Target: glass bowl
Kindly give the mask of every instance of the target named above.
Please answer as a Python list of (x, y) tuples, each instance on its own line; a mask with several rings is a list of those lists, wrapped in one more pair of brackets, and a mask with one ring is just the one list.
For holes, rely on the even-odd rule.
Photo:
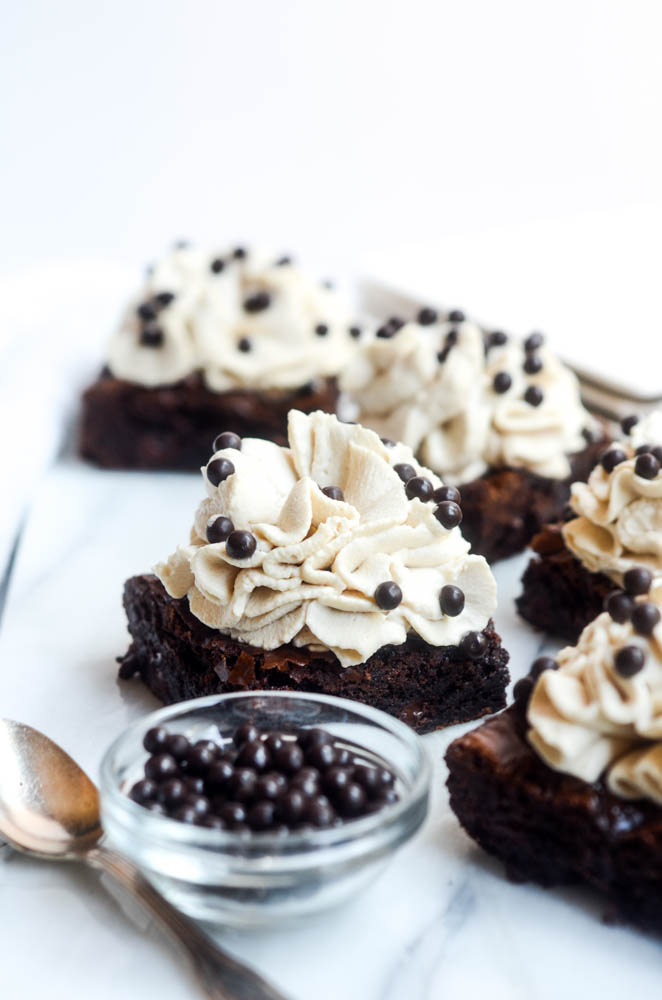
[[(100, 785), (102, 822), (109, 842), (136, 863), (148, 879), (176, 906), (195, 919), (233, 926), (262, 926), (286, 919), (297, 919), (340, 903), (360, 892), (385, 866), (395, 850), (415, 834), (427, 815), (431, 767), (422, 740), (406, 725), (380, 711), (354, 702), (329, 696), (275, 691), (212, 696), (184, 702), (159, 710), (131, 725), (110, 747), (102, 760)], [(339, 743), (359, 745), (369, 760), (394, 772), (399, 800), (374, 813), (336, 827), (291, 833), (236, 833), (185, 824), (149, 811), (128, 797), (129, 788), (142, 777), (147, 754), (141, 743), (146, 730), (160, 724), (193, 740), (229, 735), (246, 721), (274, 731), (319, 727), (331, 733)]]

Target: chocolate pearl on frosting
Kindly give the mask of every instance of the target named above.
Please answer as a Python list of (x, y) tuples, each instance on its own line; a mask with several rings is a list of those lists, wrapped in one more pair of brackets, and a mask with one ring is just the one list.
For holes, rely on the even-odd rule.
[(644, 651), (638, 646), (631, 645), (622, 647), (616, 654), (615, 659), (615, 669), (622, 677), (629, 678), (635, 675), (644, 667), (645, 661), (645, 656)]
[(402, 602), (402, 592), (398, 584), (393, 581), (386, 581), (378, 585), (374, 593), (374, 597), (377, 604), (380, 609), (387, 611), (395, 609)]
[(381, 443), (386, 447), (395, 447), (396, 442), (391, 439), (382, 437), (383, 438), (380, 438)]
[(448, 320), (452, 322), (463, 323), (466, 319), (466, 315), (462, 310), (458, 309), (452, 309), (448, 314)]
[(236, 434), (230, 431), (224, 431), (215, 437), (212, 447), (214, 452), (215, 452), (225, 449), (230, 449), (241, 450), (241, 438)]
[(442, 501), (435, 509), (434, 514), (437, 519), (445, 529), (451, 530), (460, 524), (462, 520), (462, 511), (458, 504), (452, 501)]
[(638, 456), (635, 462), (635, 473), (640, 477), (649, 480), (656, 478), (660, 471), (660, 463), (653, 454), (648, 452)]
[(625, 435), (629, 435), (635, 425), (639, 422), (640, 418), (637, 414), (631, 414), (622, 419), (620, 426), (622, 431)]
[(232, 255), (234, 259), (245, 259), (247, 255), (247, 250), (242, 247), (238, 247), (234, 250)]
[(140, 319), (147, 322), (156, 318), (157, 312), (152, 303), (148, 302), (143, 302), (136, 309), (137, 314)]
[(275, 266), (281, 267), (284, 266), (288, 266), (292, 264), (292, 256), (286, 255), (281, 257), (275, 262)]
[(379, 327), (376, 332), (376, 337), (380, 339), (389, 339), (393, 337), (397, 331), (385, 324)]
[(450, 617), (456, 617), (463, 611), (465, 604), (465, 596), (463, 591), (458, 587), (454, 585), (446, 585), (440, 590), (439, 600), (442, 613)]
[(495, 392), (499, 394), (502, 394), (508, 391), (512, 385), (512, 378), (508, 372), (504, 371), (501, 371), (495, 374), (492, 385)]
[(249, 297), (244, 301), (243, 306), (244, 310), (249, 313), (257, 313), (263, 311), (269, 307), (271, 303), (271, 296), (265, 291), (260, 291)]
[(315, 331), (316, 335), (322, 337), (326, 336), (329, 332), (329, 328), (327, 324), (323, 323), (320, 323), (315, 326)]
[(206, 468), (207, 478), (212, 485), (217, 486), (231, 475), (235, 473), (235, 468), (233, 464), (229, 459), (223, 458), (210, 460)]
[(620, 624), (624, 624), (629, 620), (635, 605), (631, 597), (622, 590), (616, 590), (607, 596), (604, 606), (613, 621)]
[(650, 452), (652, 447), (649, 443), (645, 443), (638, 446), (635, 451), (635, 455), (638, 456)]
[(505, 332), (498, 330), (490, 333), (488, 339), (488, 348), (495, 346), (503, 346), (507, 343), (508, 337)]
[(155, 303), (161, 308), (166, 308), (175, 300), (175, 293), (168, 291), (163, 291), (156, 294), (154, 298)]
[(164, 342), (164, 335), (162, 329), (157, 326), (147, 326), (140, 332), (139, 341), (141, 346), (153, 348), (157, 348), (162, 346)]
[(348, 329), (349, 335), (354, 339), (359, 339), (361, 335), (362, 331), (361, 327), (357, 326), (350, 326)]
[(528, 352), (534, 351), (540, 348), (544, 342), (544, 335), (540, 332), (533, 332), (524, 340), (524, 349)]
[(456, 345), (459, 337), (459, 333), (457, 329), (453, 328), (446, 334), (445, 341), (445, 346), (450, 347)]
[(407, 480), (405, 490), (408, 499), (412, 499), (417, 498), (425, 502), (429, 501), (432, 497), (434, 490), (431, 482), (425, 477), (419, 476), (415, 476)]
[(429, 307), (424, 307), (419, 312), (417, 316), (417, 322), (421, 325), (425, 326), (434, 324), (438, 320), (438, 315), (437, 311)]
[(322, 489), (322, 493), (332, 500), (339, 501), (344, 501), (344, 495), (342, 491), (339, 487), (335, 486), (329, 486)]
[(621, 448), (608, 448), (602, 455), (600, 459), (600, 464), (607, 473), (611, 473), (616, 466), (627, 460), (627, 455)]
[(528, 676), (534, 680), (536, 680), (541, 674), (547, 670), (554, 670), (558, 669), (558, 663), (552, 657), (546, 656), (542, 656), (534, 660), (530, 668)]
[(405, 320), (398, 316), (393, 316), (388, 319), (387, 324), (394, 332), (398, 332), (405, 324)]
[(221, 515), (210, 517), (207, 523), (205, 532), (207, 540), (212, 544), (226, 541), (229, 536), (234, 530), (233, 522), (228, 518)]
[(631, 617), (632, 624), (634, 631), (641, 635), (647, 636), (651, 634), (660, 621), (661, 617), (659, 609), (655, 604), (648, 602), (635, 604)]
[(634, 567), (623, 574), (623, 583), (626, 593), (632, 596), (638, 596), (647, 594), (650, 589), (653, 579), (652, 573), (644, 567)]
[(210, 266), (210, 270), (215, 274), (221, 273), (225, 267), (225, 261), (221, 258), (216, 258), (211, 261)]
[(536, 374), (542, 370), (543, 366), (543, 362), (537, 354), (533, 353), (529, 353), (526, 358), (523, 364), (523, 369), (525, 373), (531, 375)]
[(534, 407), (538, 406), (543, 402), (544, 396), (542, 390), (537, 386), (529, 386), (524, 394), (524, 400), (530, 405)]
[(406, 483), (417, 475), (416, 470), (410, 464), (404, 463), (399, 463), (393, 466), (394, 470), (403, 482)]
[(242, 337), (238, 342), (237, 346), (239, 351), (243, 353), (247, 353), (251, 351), (252, 347), (252, 343), (250, 339), (246, 337)]
[(250, 558), (254, 554), (257, 544), (255, 536), (250, 531), (240, 530), (235, 530), (229, 536), (226, 542), (226, 553), (230, 558), (238, 560)]
[(459, 505), (461, 501), (461, 495), (460, 490), (456, 487), (447, 485), (443, 485), (434, 490), (433, 500), (439, 503), (446, 501), (451, 501)]
[(487, 640), (482, 632), (474, 631), (470, 631), (463, 636), (459, 643), (459, 647), (463, 654), (472, 659), (478, 659), (483, 655), (487, 647)]

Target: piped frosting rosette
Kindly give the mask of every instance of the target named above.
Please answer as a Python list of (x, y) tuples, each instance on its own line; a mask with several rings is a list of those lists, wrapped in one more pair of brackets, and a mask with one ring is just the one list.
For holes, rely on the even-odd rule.
[(523, 342), (500, 333), (486, 334), (465, 319), (441, 321), (432, 310), (422, 310), (418, 322), (382, 328), (375, 339), (366, 342), (341, 377), (341, 387), (355, 403), (361, 423), (409, 445), (424, 462), (450, 482), (469, 482), (491, 466), (521, 466), (546, 477), (565, 478), (571, 473), (569, 456), (587, 446), (582, 430), (595, 424), (581, 404), (577, 378), (544, 345), (542, 335), (533, 334)]
[[(617, 591), (610, 598), (608, 609), (584, 629), (576, 646), (564, 648), (557, 657), (558, 670), (544, 670), (537, 680), (528, 707), (528, 740), (540, 757), (552, 768), (591, 783), (604, 776), (608, 788), (615, 794), (627, 799), (646, 798), (662, 806), (662, 585), (658, 580), (648, 595), (632, 596)], [(634, 569), (626, 580), (651, 582), (650, 574), (644, 569)]]
[(471, 554), (458, 526), (445, 527), (443, 522), (457, 524), (461, 513), (451, 501), (439, 501), (441, 480), (418, 465), (407, 446), (383, 442), (376, 433), (320, 412), (309, 415), (290, 411), (287, 448), (257, 439), (225, 439), (239, 447), (221, 447), (203, 471), (208, 496), (198, 507), (190, 542), (154, 570), (172, 597), (188, 599), (191, 612), (205, 624), (249, 645), (271, 650), (287, 644), (332, 651), (344, 667), (361, 663), (386, 644), (402, 644), (411, 631), (433, 646), (453, 645), (484, 630), (496, 607), (496, 585), (485, 559)]
[(562, 527), (565, 544), (590, 571), (603, 573), (620, 583), (624, 573), (635, 566), (645, 566), (656, 576), (662, 576), (662, 419), (662, 412), (656, 411), (634, 425), (627, 441), (610, 447), (590, 475), (587, 483), (576, 483), (572, 486), (570, 503), (577, 516)]
[(271, 259), (240, 249), (212, 253), (186, 246), (176, 248), (152, 268), (138, 297), (131, 303), (110, 344), (108, 364), (113, 375), (147, 386), (169, 385), (200, 370), (209, 389), (220, 392), (239, 387), (254, 389), (293, 389), (317, 378), (336, 375), (354, 353), (360, 329), (348, 323), (346, 310), (336, 293), (320, 282), (311, 280), (287, 258)]

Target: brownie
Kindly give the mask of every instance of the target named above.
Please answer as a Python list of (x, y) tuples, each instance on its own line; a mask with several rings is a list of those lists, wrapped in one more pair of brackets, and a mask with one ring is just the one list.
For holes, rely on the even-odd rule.
[(258, 391), (239, 389), (218, 393), (207, 389), (199, 372), (171, 385), (151, 388), (116, 378), (105, 368), (99, 378), (84, 394), (80, 434), (80, 453), (85, 458), (107, 468), (197, 470), (208, 460), (213, 440), (220, 431), (231, 430), (243, 437), (261, 437), (282, 445), (287, 445), (287, 414), (292, 407), (307, 413), (316, 410), (335, 412), (338, 395), (336, 380), (331, 378), (315, 380), (295, 390)]
[(190, 611), (187, 599), (171, 598), (155, 575), (140, 575), (126, 581), (123, 598), (133, 643), (121, 661), (120, 677), (124, 679), (137, 675), (163, 703), (234, 691), (285, 690), (322, 693), (357, 700), (390, 713), (422, 733), (479, 717), (503, 708), (509, 675), (507, 668), (508, 656), (491, 621), (484, 631), (488, 647), (479, 659), (468, 659), (457, 646), (433, 647), (412, 633), (402, 645), (385, 645), (359, 666), (343, 668), (332, 653), (286, 646), (270, 652), (236, 641), (203, 624)]
[(532, 539), (531, 546), (537, 555), (529, 563), (522, 577), (523, 592), (516, 600), (517, 610), (524, 619), (535, 627), (574, 644), (582, 631), (603, 609), (605, 598), (616, 588), (616, 584), (604, 574), (591, 572), (573, 554), (565, 545), (560, 524), (547, 526)]
[(544, 886), (583, 883), (600, 892), (609, 904), (609, 914), (658, 932), (662, 929), (662, 809), (647, 800), (628, 801), (610, 793), (602, 781), (591, 784), (550, 769), (534, 752), (525, 739), (523, 714), (514, 706), (451, 743), (446, 756), (451, 807), (466, 831), (480, 846), (503, 861), (508, 876), (517, 881), (534, 881)]
[(481, 554), (490, 562), (509, 557), (524, 549), (545, 524), (559, 520), (570, 497), (570, 486), (573, 481), (585, 481), (608, 442), (605, 437), (588, 444), (584, 450), (571, 456), (571, 475), (563, 480), (544, 477), (523, 468), (492, 468), (480, 477), (461, 486), (463, 519), (462, 531), (476, 553)]

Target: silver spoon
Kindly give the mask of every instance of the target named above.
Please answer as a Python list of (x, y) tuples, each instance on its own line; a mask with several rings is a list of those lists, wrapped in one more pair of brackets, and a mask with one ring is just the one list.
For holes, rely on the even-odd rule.
[(212, 940), (161, 896), (140, 873), (134, 864), (103, 844), (97, 788), (74, 760), (44, 734), (24, 724), (0, 718), (0, 834), (18, 851), (50, 860), (79, 861), (108, 873), (141, 903), (183, 949), (207, 996), (213, 1000), (287, 1000), (282, 994), (253, 971), (218, 948)]

